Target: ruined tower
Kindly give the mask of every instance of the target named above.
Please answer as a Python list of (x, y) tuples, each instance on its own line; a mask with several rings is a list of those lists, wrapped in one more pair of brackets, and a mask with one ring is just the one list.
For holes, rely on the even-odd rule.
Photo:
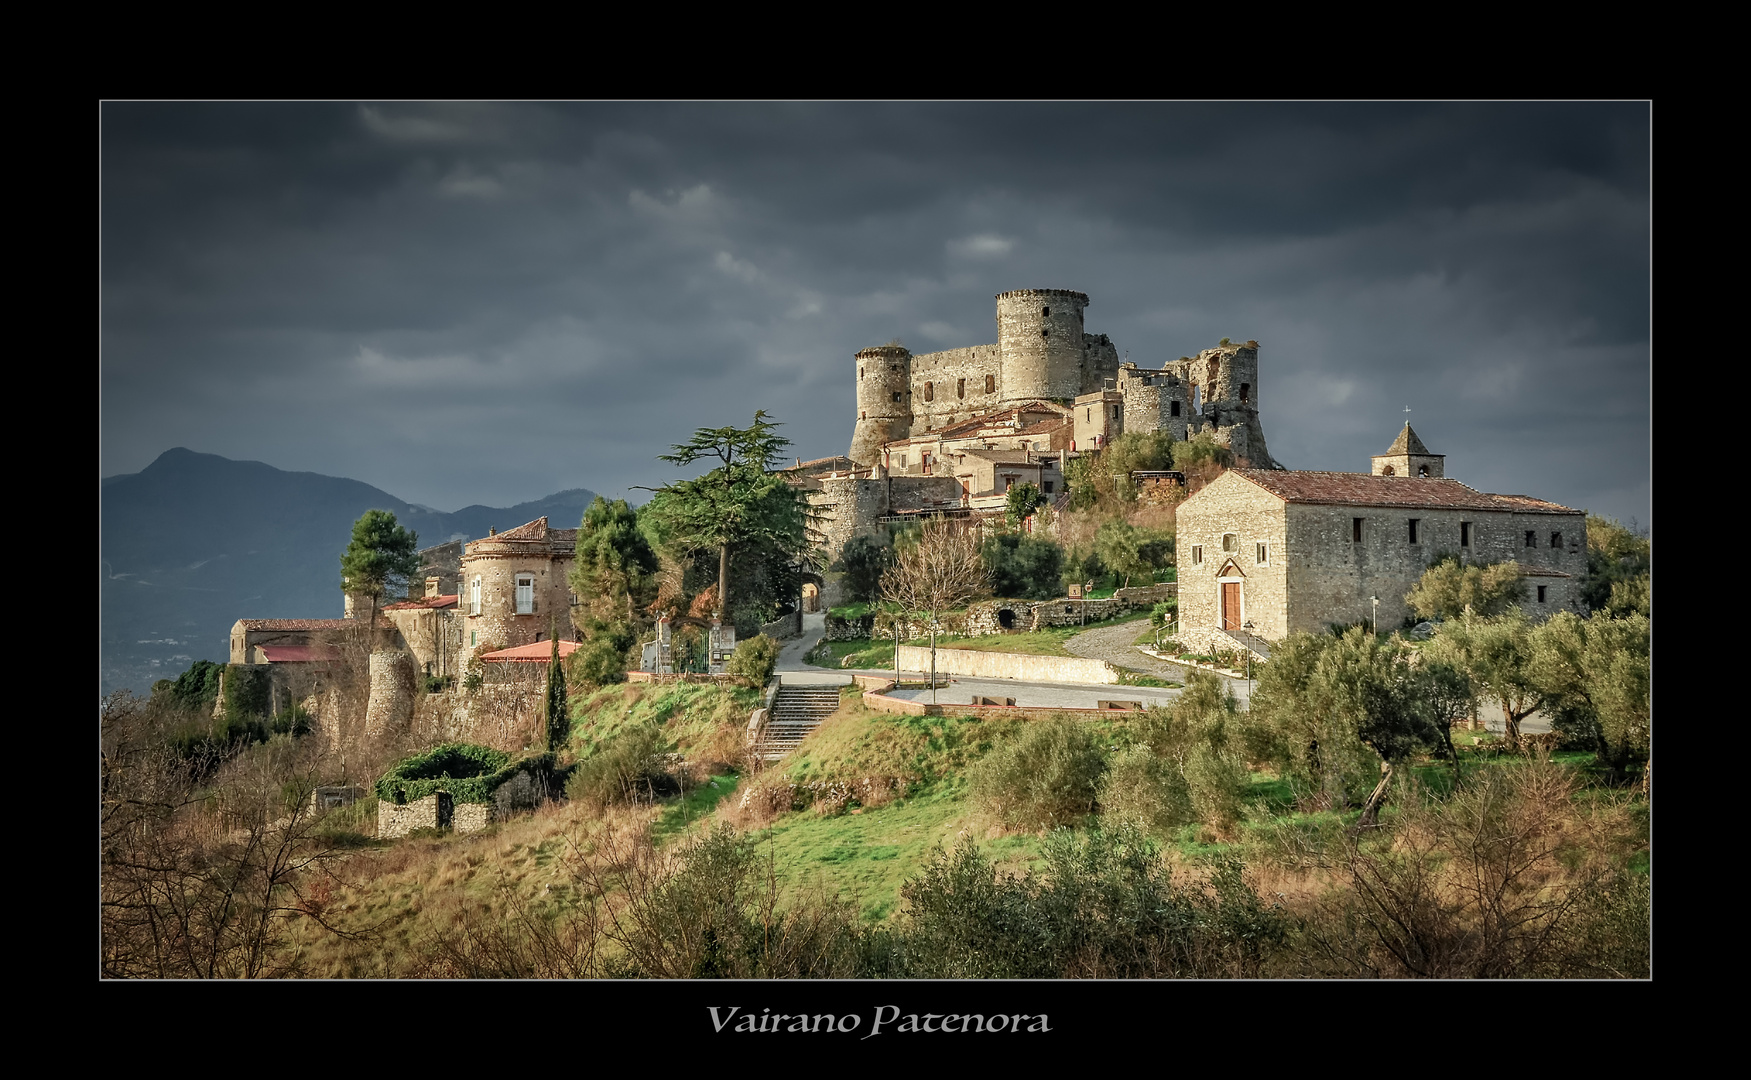
[(996, 313), (1003, 378), (1004, 398), (1009, 401), (1073, 399), (1083, 392), (1084, 342), (1084, 312), (1090, 302), (1086, 293), (1056, 289), (1023, 289), (1001, 293), (996, 296)]
[(912, 356), (907, 348), (897, 345), (884, 345), (861, 350), (855, 355), (858, 416), (848, 456), (862, 465), (873, 465), (879, 459), (879, 448), (883, 443), (909, 436), (911, 423), (911, 378)]

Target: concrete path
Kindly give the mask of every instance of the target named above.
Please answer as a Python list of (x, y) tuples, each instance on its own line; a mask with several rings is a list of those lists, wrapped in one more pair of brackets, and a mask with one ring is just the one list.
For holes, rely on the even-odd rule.
[[(1104, 660), (1122, 669), (1163, 679), (1184, 683), (1194, 669), (1175, 663), (1159, 660), (1138, 650), (1132, 643), (1148, 627), (1142, 620), (1109, 626), (1097, 627), (1071, 637), (1065, 643), (1066, 651), (1081, 657)], [(1218, 675), (1233, 691), (1237, 700), (1245, 707), (1251, 698), (1249, 680)]]
[(825, 612), (803, 615), (803, 633), (801, 637), (784, 643), (781, 648), (776, 669), (783, 686), (826, 686), (847, 685), (852, 681), (850, 672), (841, 673), (807, 664), (803, 659), (824, 636)]

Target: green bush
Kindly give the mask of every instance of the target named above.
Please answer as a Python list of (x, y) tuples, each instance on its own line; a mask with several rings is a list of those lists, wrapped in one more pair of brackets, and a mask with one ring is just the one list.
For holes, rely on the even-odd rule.
[(739, 641), (726, 666), (726, 672), (731, 675), (745, 678), (754, 683), (763, 685), (771, 678), (775, 670), (779, 652), (779, 643), (765, 633)]
[(1138, 746), (1114, 760), (1103, 782), (1099, 799), (1103, 823), (1129, 825), (1147, 833), (1161, 832), (1195, 820), (1190, 787), (1175, 761), (1158, 756), (1146, 746)]
[(974, 766), (969, 775), (973, 793), (982, 807), (1009, 827), (1033, 830), (1079, 823), (1094, 811), (1102, 777), (1108, 767), (1107, 754), (1083, 724), (1062, 715), (1029, 725), (1017, 738), (994, 750)]
[(576, 766), (566, 786), (567, 798), (598, 807), (630, 802), (637, 798), (671, 794), (680, 788), (667, 770), (664, 757), (669, 745), (658, 727), (649, 723), (625, 728), (593, 755)]
[(988, 537), (981, 546), (981, 557), (990, 574), (993, 593), (1001, 597), (1033, 599), (1051, 599), (1061, 595), (1060, 585), (1064, 570), (1064, 549), (1054, 541), (1029, 534), (1007, 533)]

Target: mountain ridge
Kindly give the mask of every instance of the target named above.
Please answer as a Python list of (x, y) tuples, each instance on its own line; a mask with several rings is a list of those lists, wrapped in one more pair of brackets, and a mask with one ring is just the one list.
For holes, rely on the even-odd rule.
[(389, 510), (428, 547), (459, 538), (472, 539), (543, 516), (569, 528), (579, 520), (596, 493), (580, 486), (501, 509), (475, 504), (447, 514), (412, 504), (362, 481), (305, 471), (285, 471), (260, 461), (242, 461), (173, 446), (139, 472), (100, 478), (100, 694), (124, 688), (143, 693), (157, 679), (176, 675), (194, 659), (226, 660), (230, 625), (244, 617), (323, 618), (340, 616), (339, 560), (358, 516), (370, 509)]

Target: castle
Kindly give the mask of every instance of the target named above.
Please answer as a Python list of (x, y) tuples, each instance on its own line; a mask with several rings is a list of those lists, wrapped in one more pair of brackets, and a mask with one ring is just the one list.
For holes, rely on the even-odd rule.
[(916, 355), (898, 343), (863, 349), (855, 354), (856, 420), (848, 456), (797, 464), (798, 481), (810, 488), (822, 546), (832, 558), (855, 535), (874, 535), (882, 526), (925, 516), (957, 516), (1001, 510), (1008, 491), (1017, 483), (1033, 483), (1049, 496), (1063, 493), (1063, 467), (1071, 454), (1098, 449), (1123, 432), (1163, 432), (1180, 442), (1206, 432), (1254, 468), (1281, 469), (1268, 451), (1259, 418), (1258, 343), (1222, 344), (1150, 369), (1122, 360), (1110, 337), (1085, 331), (1086, 293), (1060, 289), (1021, 289), (996, 295), (997, 342)]

